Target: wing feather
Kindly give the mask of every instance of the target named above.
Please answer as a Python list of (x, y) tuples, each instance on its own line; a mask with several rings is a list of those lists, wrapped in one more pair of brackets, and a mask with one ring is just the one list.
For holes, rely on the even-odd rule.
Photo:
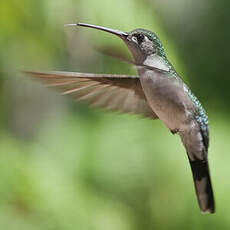
[(99, 107), (104, 108), (110, 110), (128, 113), (138, 114), (149, 118), (154, 119), (158, 118), (156, 114), (152, 111), (149, 105), (143, 92), (139, 78), (136, 76), (123, 75), (101, 74), (84, 73), (66, 72), (24, 72), (35, 78), (40, 80), (48, 87), (52, 87), (56, 88), (64, 95), (70, 95), (78, 101), (84, 101), (95, 107)]

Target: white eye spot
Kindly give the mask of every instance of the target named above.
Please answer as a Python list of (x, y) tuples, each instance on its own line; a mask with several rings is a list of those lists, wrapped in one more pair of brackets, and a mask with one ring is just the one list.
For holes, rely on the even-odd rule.
[(136, 43), (138, 43), (137, 38), (138, 37), (134, 36), (132, 37), (132, 41), (134, 41)]
[(147, 39), (149, 38), (145, 36), (144, 39), (147, 43), (148, 42), (151, 40)]

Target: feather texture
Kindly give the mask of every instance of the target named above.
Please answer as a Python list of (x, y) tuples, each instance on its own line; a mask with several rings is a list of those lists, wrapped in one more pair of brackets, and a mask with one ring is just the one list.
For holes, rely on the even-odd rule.
[(70, 72), (60, 72), (24, 72), (35, 78), (41, 80), (48, 87), (52, 87), (56, 88), (60, 91), (62, 95), (68, 95), (72, 96), (75, 100), (80, 101), (86, 102), (94, 107), (98, 107), (110, 110), (126, 113), (138, 114), (152, 119), (158, 119), (157, 115), (153, 112), (148, 103), (144, 94), (139, 78), (136, 76), (123, 75), (101, 74), (84, 73)]

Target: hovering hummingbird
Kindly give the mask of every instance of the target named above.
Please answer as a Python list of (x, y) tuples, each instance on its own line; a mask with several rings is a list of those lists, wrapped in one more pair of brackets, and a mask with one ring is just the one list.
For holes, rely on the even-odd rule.
[(108, 32), (117, 36), (123, 40), (133, 55), (134, 63), (137, 68), (138, 76), (86, 73), (64, 72), (27, 72), (32, 76), (40, 79), (50, 86), (58, 88), (65, 95), (71, 95), (79, 101), (85, 101), (94, 106), (117, 111), (138, 114), (153, 119), (160, 119), (173, 134), (178, 133), (186, 150), (191, 167), (197, 196), (200, 208), (202, 212), (213, 213), (215, 212), (214, 198), (209, 171), (208, 159), (209, 133), (208, 118), (204, 109), (196, 97), (182, 80), (177, 73), (172, 65), (168, 60), (161, 42), (155, 33), (144, 29), (136, 29), (128, 33), (117, 30), (89, 24), (79, 23), (77, 24), (67, 24), (67, 26), (79, 26), (88, 27)]

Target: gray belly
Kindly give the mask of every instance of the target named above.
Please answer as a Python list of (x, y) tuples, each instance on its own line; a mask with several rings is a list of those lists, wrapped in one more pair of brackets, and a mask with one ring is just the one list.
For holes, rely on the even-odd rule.
[(191, 121), (192, 114), (193, 104), (188, 96), (184, 90), (184, 86), (183, 82), (179, 79), (174, 78), (165, 76), (166, 74), (148, 70), (141, 74), (140, 73), (140, 78), (142, 86), (149, 104), (152, 109), (170, 130), (183, 130)]

